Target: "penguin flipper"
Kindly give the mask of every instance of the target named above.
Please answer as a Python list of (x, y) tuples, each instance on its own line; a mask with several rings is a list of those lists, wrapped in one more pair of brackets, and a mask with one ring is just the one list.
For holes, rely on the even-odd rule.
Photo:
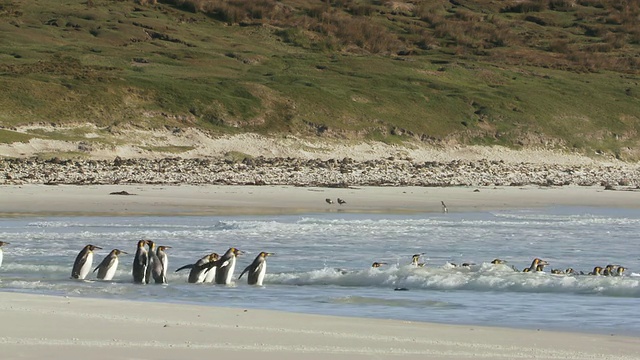
[(250, 270), (251, 265), (250, 265), (246, 267), (241, 273), (238, 278), (238, 280), (241, 279), (241, 278), (246, 272)]
[(181, 267), (174, 271), (177, 272), (178, 272), (185, 269), (191, 269), (195, 267), (195, 265), (193, 264), (187, 264), (189, 265), (185, 265)]

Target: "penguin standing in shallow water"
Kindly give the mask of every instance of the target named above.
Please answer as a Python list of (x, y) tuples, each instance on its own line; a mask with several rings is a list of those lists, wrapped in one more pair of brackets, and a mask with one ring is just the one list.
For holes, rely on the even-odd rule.
[(188, 279), (188, 283), (201, 283), (206, 282), (206, 280), (210, 275), (212, 276), (210, 282), (212, 282), (215, 275), (216, 264), (215, 263), (219, 257), (217, 253), (211, 253), (199, 259), (195, 264), (191, 264), (185, 265), (174, 271), (178, 272), (185, 269), (190, 269), (190, 271)]
[(162, 273), (163, 283), (167, 283), (167, 279), (166, 277), (168, 265), (168, 257), (165, 251), (166, 250), (172, 248), (169, 246), (159, 246), (157, 249), (156, 254), (160, 263), (162, 266)]
[(94, 255), (93, 251), (97, 249), (101, 249), (103, 248), (89, 244), (84, 247), (77, 256), (72, 269), (71, 278), (84, 280), (91, 270)]
[(3, 253), (2, 246), (11, 244), (7, 242), (0, 241), (0, 266), (2, 265), (3, 259)]
[(151, 282), (151, 278), (153, 278), (156, 284), (166, 284), (166, 278), (164, 275), (163, 277), (164, 271), (162, 263), (157, 254), (156, 247), (155, 243), (150, 240), (146, 240), (149, 247), (148, 254), (148, 263), (146, 271), (145, 280), (147, 284)]
[(238, 281), (246, 273), (248, 273), (248, 284), (253, 285), (262, 286), (267, 267), (266, 258), (274, 253), (261, 252), (254, 260), (250, 265), (246, 267), (240, 275), (239, 274)]
[(132, 272), (134, 283), (141, 284), (146, 283), (146, 277), (148, 262), (148, 253), (145, 247), (147, 244), (147, 240), (140, 240), (137, 244), (137, 248), (133, 262)]
[(215, 284), (223, 284), (227, 285), (231, 284), (232, 279), (236, 264), (236, 257), (243, 254), (242, 251), (233, 247), (228, 249), (226, 253), (217, 261), (217, 267), (215, 277)]
[(94, 273), (98, 269), (97, 279), (108, 281), (112, 280), (114, 276), (117, 269), (119, 263), (118, 256), (121, 254), (127, 254), (127, 253), (118, 249), (113, 249), (102, 261), (93, 271)]

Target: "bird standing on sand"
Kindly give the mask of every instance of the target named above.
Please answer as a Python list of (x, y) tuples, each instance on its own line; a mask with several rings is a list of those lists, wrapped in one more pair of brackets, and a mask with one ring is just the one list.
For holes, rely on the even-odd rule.
[(325, 200), (328, 204), (332, 204), (334, 203), (333, 200), (329, 199), (331, 198), (326, 198)]
[(337, 198), (337, 202), (341, 205), (346, 204), (346, 201), (340, 198)]
[(445, 201), (441, 201), (442, 208), (442, 212), (444, 213), (448, 213), (448, 209), (444, 202)]
[(0, 266), (2, 265), (3, 257), (3, 253), (2, 246), (10, 244), (11, 243), (0, 241)]
[(84, 247), (79, 253), (76, 258), (72, 269), (71, 278), (84, 280), (91, 270), (94, 255), (92, 251), (103, 248), (89, 244)]

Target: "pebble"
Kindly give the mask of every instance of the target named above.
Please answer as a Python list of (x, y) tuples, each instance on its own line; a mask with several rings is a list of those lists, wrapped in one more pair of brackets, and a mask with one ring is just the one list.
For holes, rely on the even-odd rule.
[(634, 164), (600, 165), (583, 165), (515, 163), (485, 160), (470, 161), (466, 160), (416, 162), (410, 159), (389, 158), (377, 160), (357, 161), (350, 158), (322, 160), (318, 159), (277, 158), (257, 157), (234, 161), (226, 159), (196, 159), (174, 158), (152, 159), (123, 159), (118, 157), (113, 160), (76, 160), (55, 158), (47, 160), (32, 158), (0, 158), (0, 184), (7, 185), (36, 184), (73, 184), (77, 185), (114, 184), (267, 185), (281, 185), (327, 187), (373, 186), (421, 186), (425, 187), (470, 186), (523, 186), (528, 185), (551, 186), (576, 185), (583, 186), (640, 187), (640, 166)]

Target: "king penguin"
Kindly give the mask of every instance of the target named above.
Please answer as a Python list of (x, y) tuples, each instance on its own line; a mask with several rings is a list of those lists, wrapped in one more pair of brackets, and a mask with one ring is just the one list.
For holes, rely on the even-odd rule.
[(171, 246), (159, 246), (157, 249), (156, 254), (162, 266), (162, 273), (163, 283), (167, 283), (167, 279), (166, 277), (168, 265), (168, 257), (165, 251), (166, 250), (171, 248)]
[(141, 284), (146, 283), (146, 275), (148, 263), (148, 253), (145, 247), (147, 244), (147, 240), (140, 240), (137, 244), (137, 248), (133, 262), (132, 272), (134, 283)]
[(119, 263), (118, 256), (121, 254), (127, 254), (127, 253), (118, 249), (113, 249), (102, 261), (94, 270), (93, 272), (98, 271), (97, 279), (109, 281), (113, 279)]
[(150, 283), (152, 277), (156, 284), (166, 284), (166, 277), (163, 276), (164, 271), (162, 263), (158, 257), (156, 250), (156, 246), (154, 242), (150, 240), (146, 240), (149, 247), (148, 252), (148, 263), (146, 271), (145, 280), (147, 284)]
[(245, 268), (239, 276), (238, 280), (246, 273), (248, 273), (248, 284), (253, 285), (262, 286), (267, 267), (266, 258), (274, 253), (261, 252), (254, 260), (250, 265)]
[(76, 258), (72, 269), (71, 278), (83, 280), (88, 275), (91, 270), (93, 259), (93, 251), (97, 249), (101, 249), (103, 248), (89, 244), (84, 247), (79, 253)]
[(2, 246), (11, 244), (7, 242), (0, 241), (0, 266), (2, 265), (3, 259), (3, 253)]
[(217, 253), (211, 253), (200, 258), (195, 264), (191, 264), (185, 265), (174, 271), (177, 272), (186, 269), (190, 269), (190, 271), (188, 279), (188, 283), (201, 283), (206, 282), (206, 280), (212, 274), (211, 280), (208, 282), (212, 282), (215, 275), (216, 266), (215, 262), (218, 260), (219, 256)]
[(244, 253), (240, 250), (236, 249), (235, 247), (230, 247), (227, 251), (217, 262), (217, 267), (215, 277), (215, 284), (223, 284), (227, 285), (231, 284), (232, 279), (236, 264), (236, 257)]

